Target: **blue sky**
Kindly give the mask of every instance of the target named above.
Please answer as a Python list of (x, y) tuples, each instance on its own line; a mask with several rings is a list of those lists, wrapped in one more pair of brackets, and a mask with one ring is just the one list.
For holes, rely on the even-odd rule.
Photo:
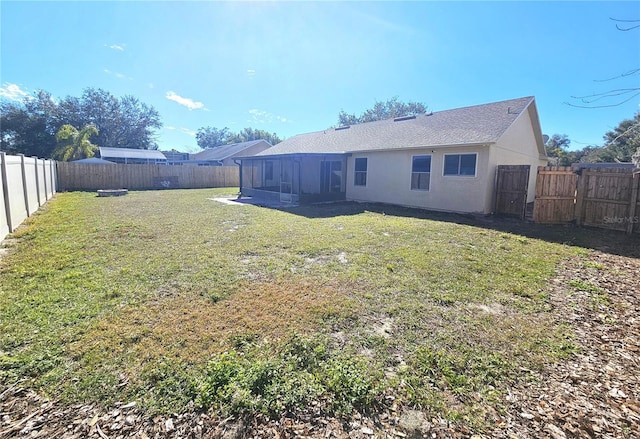
[(397, 96), (400, 100), (421, 102), (436, 111), (532, 95), (536, 97), (544, 134), (567, 133), (574, 148), (601, 144), (604, 133), (640, 110), (640, 95), (616, 107), (593, 109), (574, 108), (565, 103), (581, 104), (574, 98), (620, 88), (640, 87), (640, 75), (600, 82), (640, 67), (640, 29), (622, 33), (609, 18), (640, 19), (640, 2), (207, 2), (18, 2), (0, 1), (1, 27), (0, 95), (10, 100), (43, 88), (57, 97), (80, 96), (85, 87), (100, 87), (117, 96), (132, 95), (159, 110), (164, 127), (157, 132), (160, 149), (198, 150), (194, 134), (201, 126), (227, 127), (236, 132), (247, 126), (274, 132), (283, 137), (323, 129), (335, 124), (340, 110), (359, 114), (377, 101)]

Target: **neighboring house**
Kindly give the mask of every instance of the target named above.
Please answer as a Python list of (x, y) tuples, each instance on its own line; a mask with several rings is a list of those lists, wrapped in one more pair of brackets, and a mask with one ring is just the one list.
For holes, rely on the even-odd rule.
[(531, 165), (527, 201), (534, 201), (537, 166), (544, 166), (547, 162), (534, 96), (500, 102), (329, 129), (317, 132), (296, 135), (253, 157), (241, 157), (241, 195), (265, 199), (300, 203), (335, 200), (348, 200), (385, 203), (436, 210), (487, 214), (493, 211), (497, 165)]
[(106, 160), (96, 157), (90, 157), (92, 158), (88, 158), (71, 161), (74, 163), (91, 164), (115, 164), (114, 162)]
[(162, 152), (155, 150), (121, 148), (99, 147), (100, 157), (101, 159), (116, 163), (133, 164), (167, 164), (167, 159)]
[(190, 154), (188, 158), (183, 160), (169, 159), (169, 165), (184, 165), (215, 166), (236, 166), (235, 158), (241, 156), (251, 156), (264, 151), (273, 146), (265, 140), (254, 140), (252, 141), (223, 145), (217, 147), (204, 150), (194, 154)]
[(185, 152), (180, 152), (173, 150), (171, 151), (161, 151), (167, 159), (167, 164), (171, 164), (175, 162), (179, 162), (188, 161), (190, 157), (190, 154)]

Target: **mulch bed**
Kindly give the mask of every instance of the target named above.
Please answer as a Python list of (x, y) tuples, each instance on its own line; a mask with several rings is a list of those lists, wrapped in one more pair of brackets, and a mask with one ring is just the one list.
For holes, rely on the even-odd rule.
[[(515, 385), (506, 397), (507, 410), (499, 415), (494, 430), (485, 435), (475, 434), (466, 427), (440, 419), (428, 419), (420, 412), (400, 408), (392, 409), (374, 419), (356, 415), (347, 422), (310, 416), (306, 419), (283, 419), (279, 421), (222, 419), (192, 410), (182, 414), (152, 417), (145, 416), (133, 403), (122, 403), (105, 409), (96, 404), (64, 407), (18, 385), (0, 390), (0, 438), (99, 438), (103, 439), (146, 438), (288, 438), (292, 437), (337, 438), (471, 437), (528, 438), (640, 438), (640, 259), (593, 251), (588, 256), (575, 258), (563, 264), (549, 287), (549, 295), (558, 324), (570, 324), (576, 335), (574, 341), (580, 348), (570, 359), (556, 363), (539, 374), (537, 381)], [(592, 291), (581, 291), (575, 286), (582, 284), (594, 286)]]

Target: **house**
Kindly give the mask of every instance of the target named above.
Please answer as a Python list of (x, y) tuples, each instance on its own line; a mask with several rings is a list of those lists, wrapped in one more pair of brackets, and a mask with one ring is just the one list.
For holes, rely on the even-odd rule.
[(106, 160), (96, 157), (92, 157), (90, 158), (81, 159), (77, 160), (74, 160), (73, 163), (90, 164), (107, 164), (107, 165), (111, 164), (115, 164), (114, 162)]
[(342, 200), (378, 202), (443, 211), (489, 214), (494, 209), (496, 170), (498, 165), (527, 165), (531, 167), (527, 196), (528, 201), (534, 201), (536, 168), (548, 163), (534, 96), (499, 102), (335, 128), (294, 136), (254, 156), (240, 158), (241, 195), (261, 199), (303, 203), (319, 201)]
[(167, 160), (163, 153), (156, 150), (121, 148), (103, 147), (99, 147), (99, 153), (101, 159), (116, 163), (131, 164), (166, 164)]
[(250, 156), (264, 151), (273, 146), (263, 139), (250, 141), (218, 146), (218, 147), (206, 149), (197, 153), (189, 155), (188, 159), (184, 160), (170, 160), (169, 164), (174, 165), (179, 165), (186, 164), (204, 166), (236, 166), (234, 159), (240, 156)]

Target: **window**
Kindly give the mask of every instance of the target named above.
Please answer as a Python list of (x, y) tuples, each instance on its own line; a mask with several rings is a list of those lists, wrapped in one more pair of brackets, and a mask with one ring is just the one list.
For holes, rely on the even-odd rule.
[(427, 155), (425, 156), (414, 156), (412, 160), (411, 186), (411, 190), (421, 190), (428, 191), (430, 187), (431, 155)]
[(445, 154), (444, 159), (444, 176), (476, 176), (476, 162), (477, 154), (473, 153), (471, 154)]
[(354, 186), (366, 186), (367, 174), (367, 158), (356, 158), (355, 161)]

